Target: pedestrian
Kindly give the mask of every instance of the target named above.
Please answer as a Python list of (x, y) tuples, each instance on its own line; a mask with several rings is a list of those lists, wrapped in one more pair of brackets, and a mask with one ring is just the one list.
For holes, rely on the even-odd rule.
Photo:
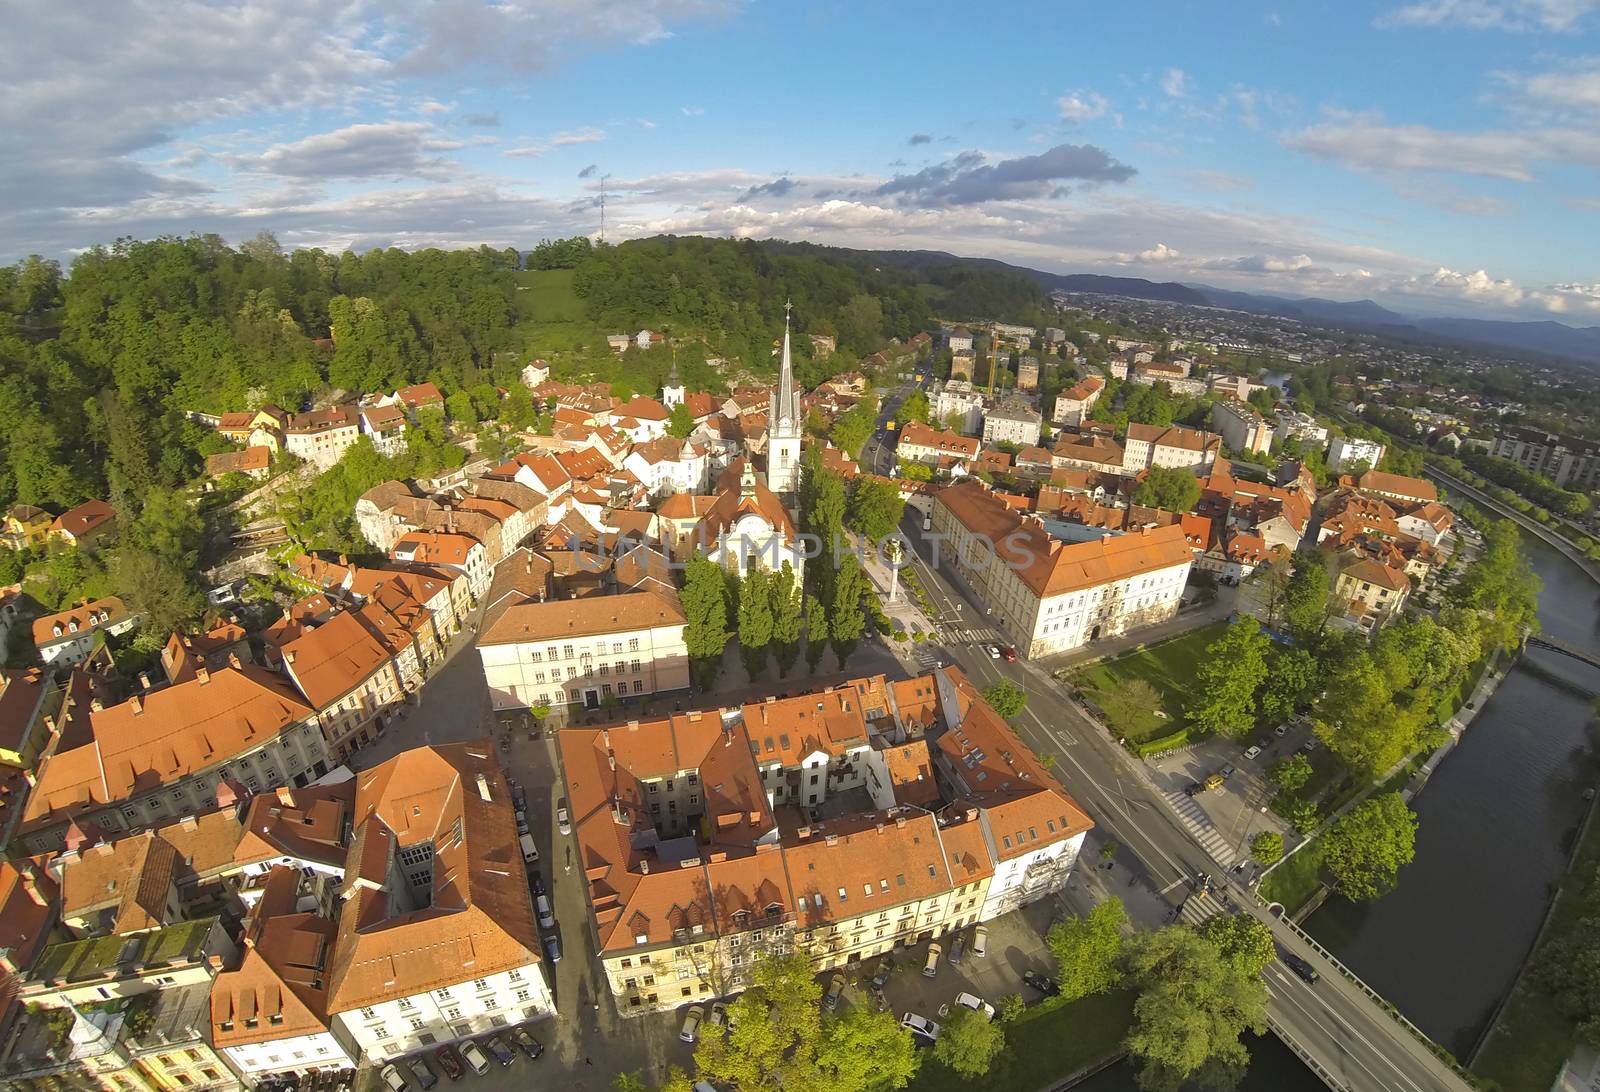
[(592, 1059), (586, 1055), (585, 1060), (585, 1064), (592, 1067)]

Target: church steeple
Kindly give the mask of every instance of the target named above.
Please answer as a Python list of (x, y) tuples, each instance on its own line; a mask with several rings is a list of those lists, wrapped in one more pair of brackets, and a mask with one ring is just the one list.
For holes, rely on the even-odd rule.
[(791, 350), (791, 303), (785, 302), (785, 325), (778, 387), (770, 402), (768, 420), (767, 479), (770, 490), (782, 496), (795, 493), (798, 483), (802, 427), (801, 404), (793, 373)]
[(785, 309), (785, 328), (782, 349), (781, 367), (775, 413), (769, 423), (769, 428), (774, 425), (787, 424), (794, 426), (797, 431), (800, 422), (798, 397), (795, 390), (792, 366), (791, 349), (790, 314), (793, 306), (786, 300)]

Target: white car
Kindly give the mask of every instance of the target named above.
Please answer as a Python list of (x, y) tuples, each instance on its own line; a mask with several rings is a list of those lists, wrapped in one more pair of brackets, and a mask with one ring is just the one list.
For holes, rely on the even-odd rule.
[(979, 925), (975, 930), (969, 953), (975, 958), (982, 958), (986, 953), (987, 929), (986, 925)]
[(955, 1003), (985, 1014), (990, 1020), (994, 1019), (996, 1009), (979, 997), (970, 993), (962, 992), (955, 998)]
[(1002, 651), (998, 645), (991, 644), (986, 646), (986, 650), (991, 659), (1000, 660), (1003, 656)]
[(557, 809), (556, 815), (558, 830), (563, 836), (572, 834), (572, 829), (566, 799), (562, 797)]
[(680, 1040), (686, 1043), (693, 1044), (697, 1042), (699, 1033), (699, 1028), (705, 1012), (704, 1006), (697, 1004), (690, 1007), (685, 1017), (680, 1033)]
[(1245, 760), (1254, 760), (1263, 752), (1259, 746), (1253, 745), (1244, 751), (1243, 756)]
[(555, 920), (547, 896), (541, 894), (535, 899), (535, 904), (539, 923), (542, 928), (549, 929), (554, 928)]
[(460, 1044), (458, 1051), (462, 1058), (477, 1076), (482, 1076), (489, 1072), (490, 1065), (488, 1056), (476, 1042), (468, 1040)]
[(397, 1066), (392, 1063), (381, 1068), (380, 1075), (384, 1083), (391, 1092), (408, 1092), (408, 1084), (405, 1078), (400, 1072)]
[(931, 1042), (937, 1040), (941, 1029), (938, 1024), (913, 1012), (906, 1012), (902, 1018), (902, 1027), (909, 1029), (916, 1035), (926, 1039)]

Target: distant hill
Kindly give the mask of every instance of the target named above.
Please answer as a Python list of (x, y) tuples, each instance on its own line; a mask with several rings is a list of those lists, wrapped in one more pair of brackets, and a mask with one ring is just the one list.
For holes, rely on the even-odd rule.
[(1051, 288), (1087, 293), (1120, 295), (1144, 299), (1200, 306), (1210, 305), (1214, 302), (1193, 287), (1173, 282), (1155, 282), (1138, 278), (1126, 278), (1089, 274), (1052, 274), (1040, 271), (1030, 271)]
[(1447, 318), (1416, 319), (1414, 325), (1423, 331), (1458, 340), (1571, 357), (1592, 363), (1600, 361), (1600, 327), (1575, 328), (1552, 321), (1535, 321), (1529, 322)]

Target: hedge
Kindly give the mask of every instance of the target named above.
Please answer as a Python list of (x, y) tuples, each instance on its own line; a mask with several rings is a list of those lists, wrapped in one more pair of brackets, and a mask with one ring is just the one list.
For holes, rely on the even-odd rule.
[(1144, 742), (1131, 744), (1130, 747), (1137, 756), (1142, 758), (1181, 747), (1189, 743), (1189, 733), (1187, 727), (1182, 727), (1167, 735)]

